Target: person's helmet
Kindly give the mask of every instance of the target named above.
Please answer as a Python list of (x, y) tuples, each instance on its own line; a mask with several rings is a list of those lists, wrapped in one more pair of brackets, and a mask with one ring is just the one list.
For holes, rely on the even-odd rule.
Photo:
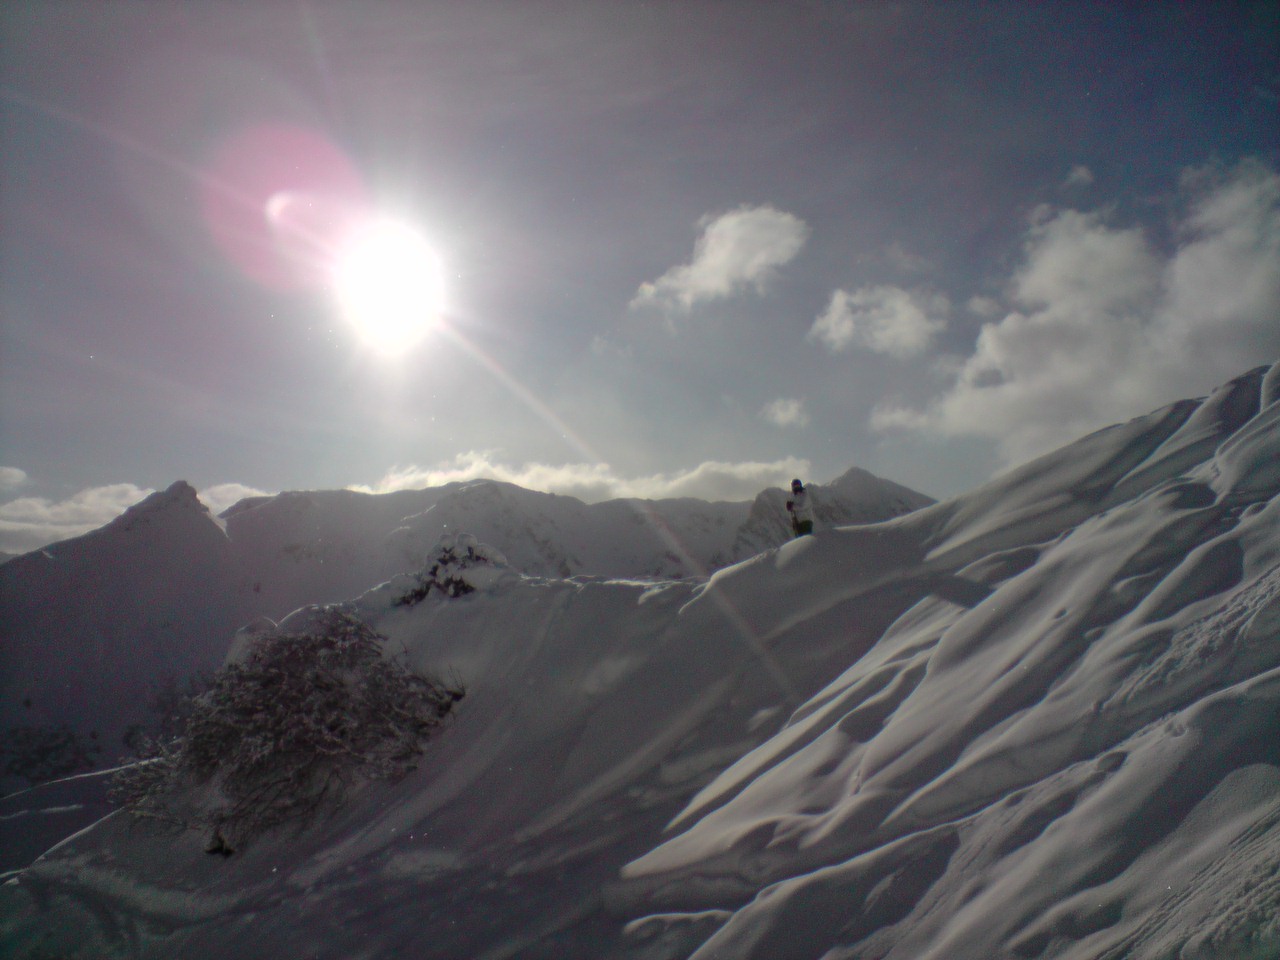
[(803, 485), (801, 480), (797, 478), (791, 481), (791, 486), (792, 490), (799, 490), (803, 488)]

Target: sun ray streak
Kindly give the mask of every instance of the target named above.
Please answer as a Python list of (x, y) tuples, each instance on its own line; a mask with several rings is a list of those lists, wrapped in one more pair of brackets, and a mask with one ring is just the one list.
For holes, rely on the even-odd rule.
[[(591, 463), (600, 464), (604, 461), (583, 438), (559, 415), (499, 363), (475, 344), (452, 324), (443, 323), (441, 329), (455, 345), (480, 365), (523, 404), (562, 437), (576, 454)], [(710, 582), (706, 594), (736, 631), (749, 651), (761, 662), (769, 676), (785, 696), (787, 703), (797, 707), (802, 701), (799, 692), (781, 664), (734, 603)], [(710, 573), (688, 550), (678, 536), (645, 500), (632, 500), (637, 512), (660, 539), (697, 578), (708, 580)]]
[(0, 86), (0, 98), (58, 120), (68, 125), (81, 128), (105, 140), (219, 193), (231, 200), (252, 208), (256, 206), (251, 199), (228, 184), (211, 177), (201, 170), (112, 127), (64, 107), (41, 100), (7, 86)]

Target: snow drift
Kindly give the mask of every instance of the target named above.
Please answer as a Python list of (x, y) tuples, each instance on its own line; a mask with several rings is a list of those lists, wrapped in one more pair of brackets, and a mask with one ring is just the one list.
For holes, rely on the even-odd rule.
[(842, 527), (787, 544), (702, 579), (663, 582), (526, 576), (499, 564), (465, 596), (398, 603), (416, 580), (398, 577), (346, 605), (421, 667), (459, 677), (469, 688), (455, 723), (428, 745), (421, 768), (399, 784), (371, 787), (342, 812), (300, 833), (265, 838), (228, 860), (203, 855), (199, 839), (113, 816), (61, 844), (0, 888), (0, 931), (18, 956), (267, 957), (897, 958), (1264, 958), (1280, 950), (1280, 429), (1280, 365), (1247, 373), (1203, 401), (1186, 401), (1087, 437), (958, 498), (881, 524)]

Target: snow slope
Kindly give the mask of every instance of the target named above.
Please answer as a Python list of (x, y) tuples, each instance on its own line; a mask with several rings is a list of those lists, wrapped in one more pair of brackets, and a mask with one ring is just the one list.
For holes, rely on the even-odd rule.
[(699, 927), (704, 909), (723, 908), (724, 924), (694, 957), (980, 958), (985, 957), (1259, 957), (1280, 955), (1280, 741), (1280, 365), (1236, 380), (1203, 404), (1185, 403), (1090, 437), (970, 494), (894, 524), (923, 548), (919, 569), (945, 571), (974, 586), (972, 605), (930, 596), (903, 615), (868, 654), (796, 712), (780, 735), (735, 763), (681, 813), (677, 834), (623, 871), (639, 902), (664, 911), (648, 928)]
[(227, 860), (202, 854), (202, 838), (111, 817), (54, 849), (0, 889), (0, 935), (15, 956), (246, 957), (919, 958), (1259, 958), (1280, 955), (1280, 498), (1280, 366), (1250, 372), (1202, 401), (1187, 401), (1093, 435), (958, 498), (885, 523), (828, 529), (700, 579), (662, 581), (529, 577), (499, 566), (468, 596), (395, 606), (412, 580), (394, 579), (349, 604), (419, 666), (460, 678), (470, 690), (454, 723), (429, 744), (420, 770), (399, 784), (371, 787), (341, 812), (301, 833), (266, 837)]

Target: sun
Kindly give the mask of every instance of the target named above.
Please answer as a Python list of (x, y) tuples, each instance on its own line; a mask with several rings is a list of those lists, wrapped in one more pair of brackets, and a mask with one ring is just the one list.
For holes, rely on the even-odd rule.
[(443, 276), (439, 257), (419, 233), (404, 223), (388, 219), (377, 219), (363, 223), (351, 230), (339, 248), (333, 264), (333, 287), (342, 313), (365, 345), (379, 354), (392, 357), (404, 354), (422, 341), (438, 323), (443, 309)]

